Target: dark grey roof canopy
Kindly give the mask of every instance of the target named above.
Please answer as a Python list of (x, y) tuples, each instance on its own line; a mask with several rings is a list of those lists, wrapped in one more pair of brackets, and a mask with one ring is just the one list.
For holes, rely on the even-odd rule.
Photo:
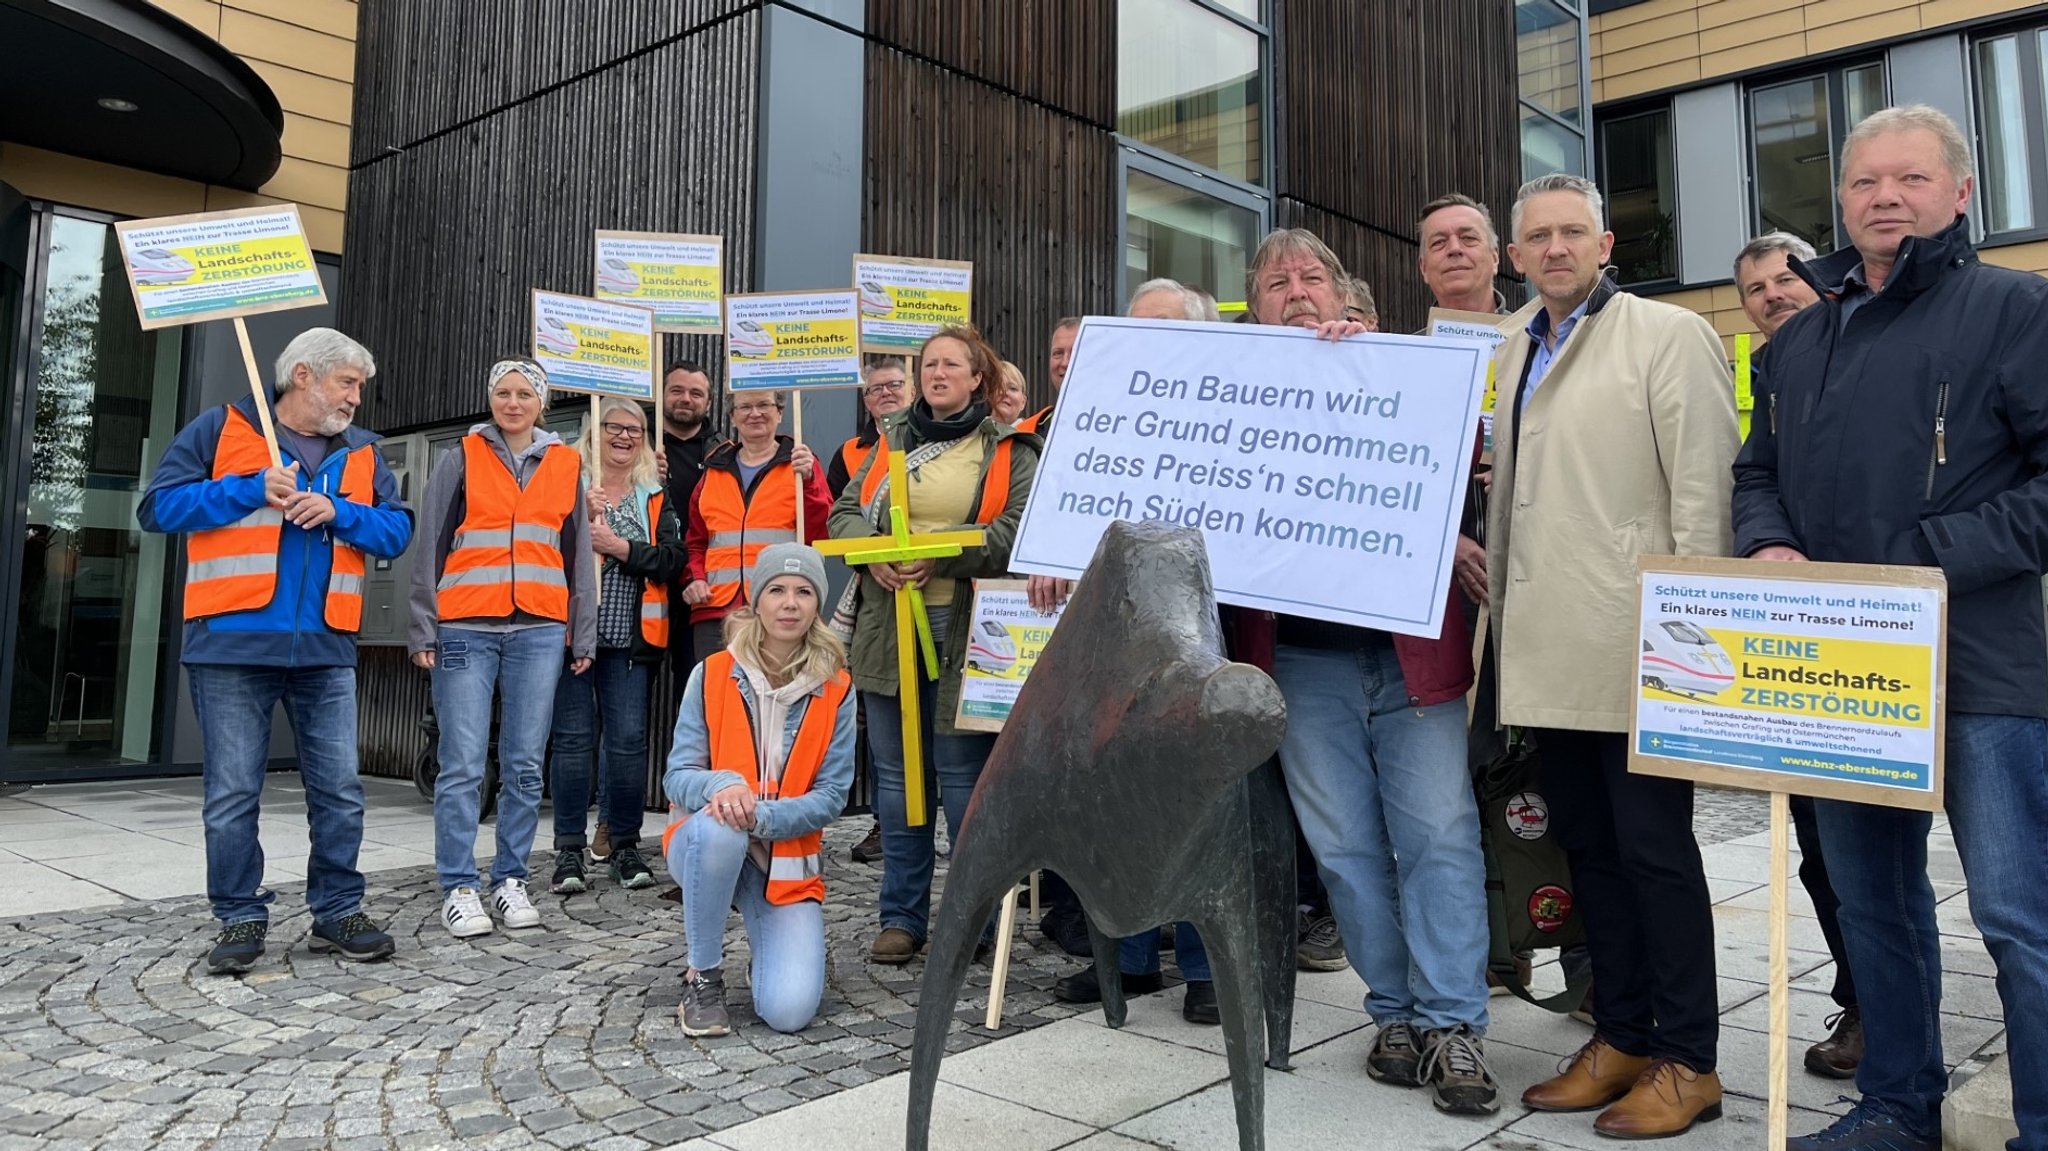
[(280, 165), (283, 116), (276, 97), (252, 68), (211, 38), (143, 0), (0, 0), (0, 139), (156, 173), (253, 191), (271, 177)]

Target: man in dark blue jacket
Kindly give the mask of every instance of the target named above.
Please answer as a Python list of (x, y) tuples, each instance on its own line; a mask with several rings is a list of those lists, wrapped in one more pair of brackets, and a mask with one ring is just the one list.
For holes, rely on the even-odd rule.
[(395, 558), (410, 542), (413, 521), (374, 445), (377, 435), (351, 426), (375, 360), (360, 344), (333, 329), (314, 328), (293, 339), (277, 361), (274, 424), (282, 462), (273, 459), (253, 397), (207, 411), (182, 430), (169, 447), (141, 501), (137, 517), (144, 531), (186, 534), (183, 658), (203, 739), (204, 814), (209, 898), (223, 929), (207, 960), (215, 972), (246, 972), (263, 952), (272, 893), (262, 888), (264, 857), (259, 838), (259, 809), (274, 709), (281, 700), (294, 730), (310, 828), (307, 898), (314, 918), (311, 946), (362, 962), (390, 956), (394, 942), (360, 909), (365, 884), (357, 865), (363, 830), (364, 794), (357, 773), (356, 634), (360, 627), (366, 557)]
[[(1981, 264), (1971, 245), (1965, 212), (1972, 189), (1969, 148), (1954, 124), (1937, 110), (1914, 106), (1882, 110), (1855, 127), (1845, 143), (1840, 199), (1851, 248), (1796, 267), (1822, 299), (1784, 323), (1761, 356), (1771, 393), (1737, 462), (1733, 506), (1737, 553), (1761, 559), (1939, 566), (1949, 584), (1945, 806), (1970, 889), (1971, 912), (1999, 971), (2019, 1135), (2008, 1151), (2048, 1151), (2048, 815), (2048, 651), (2040, 584), (2048, 542), (2048, 280)], [(1826, 1131), (1789, 1141), (1789, 1151), (1938, 1151), (1946, 1077), (1939, 1024), (1941, 954), (1926, 863), (1929, 814), (1821, 799), (1816, 809), (1863, 1016), (1866, 1051), (1856, 1076), (1863, 1100)]]

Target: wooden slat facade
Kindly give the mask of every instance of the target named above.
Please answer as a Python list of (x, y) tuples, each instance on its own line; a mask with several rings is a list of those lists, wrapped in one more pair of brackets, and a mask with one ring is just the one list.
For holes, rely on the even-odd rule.
[(1116, 116), (1116, 0), (867, 0), (865, 29), (873, 42), (892, 47), (1021, 98), (1106, 129), (1114, 127)]

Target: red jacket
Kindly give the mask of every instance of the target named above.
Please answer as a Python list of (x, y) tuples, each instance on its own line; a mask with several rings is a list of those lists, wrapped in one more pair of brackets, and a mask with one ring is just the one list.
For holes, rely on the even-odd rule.
[[(1413, 707), (1427, 707), (1466, 695), (1474, 681), (1470, 637), (1455, 581), (1447, 592), (1448, 603), (1440, 636), (1432, 639), (1393, 633), (1392, 640)], [(1224, 607), (1223, 622), (1227, 654), (1236, 661), (1248, 663), (1270, 673), (1273, 669), (1277, 627), (1274, 612), (1248, 608)]]

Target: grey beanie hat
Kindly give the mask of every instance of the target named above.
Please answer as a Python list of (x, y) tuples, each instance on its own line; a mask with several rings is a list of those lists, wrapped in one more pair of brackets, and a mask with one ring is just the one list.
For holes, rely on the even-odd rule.
[(747, 588), (748, 603), (754, 603), (758, 597), (757, 590), (781, 575), (793, 574), (802, 576), (813, 585), (819, 602), (821, 615), (827, 611), (824, 605), (828, 592), (824, 561), (820, 552), (810, 546), (792, 542), (774, 544), (761, 551), (749, 576)]

